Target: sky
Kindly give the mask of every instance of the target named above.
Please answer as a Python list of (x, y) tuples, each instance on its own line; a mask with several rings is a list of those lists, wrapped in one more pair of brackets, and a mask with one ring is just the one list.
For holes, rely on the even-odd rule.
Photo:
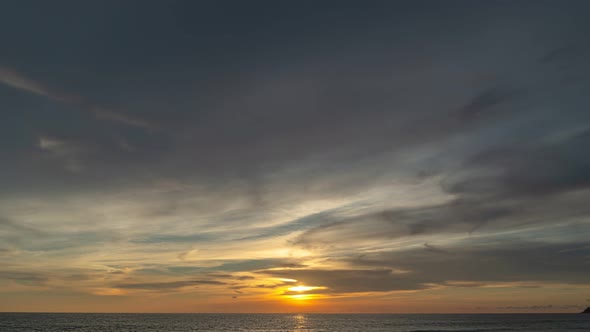
[(0, 12), (0, 311), (124, 312), (577, 312), (590, 305), (590, 60), (588, 1), (327, 1), (146, 1), (23, 1), (2, 1)]

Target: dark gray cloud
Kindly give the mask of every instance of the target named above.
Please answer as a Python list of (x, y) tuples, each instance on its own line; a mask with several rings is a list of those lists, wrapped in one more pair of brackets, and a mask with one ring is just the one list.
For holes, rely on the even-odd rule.
[(519, 310), (534, 311), (541, 310), (562, 309), (583, 309), (583, 306), (577, 305), (538, 305), (534, 306), (514, 306), (496, 307), (496, 309), (503, 310)]
[[(578, 35), (570, 33), (582, 23), (575, 14), (579, 3), (556, 11), (553, 3), (512, 5), (501, 16), (491, 4), (489, 10), (464, 3), (452, 10), (435, 4), (432, 12), (412, 3), (382, 4), (367, 7), (322, 5), (309, 12), (301, 5), (277, 15), (264, 15), (255, 23), (242, 20), (243, 11), (256, 13), (257, 5), (197, 4), (143, 4), (139, 7), (106, 2), (90, 12), (74, 4), (50, 6), (48, 12), (72, 12), (82, 28), (70, 29), (66, 23), (26, 14), (27, 19), (37, 18), (52, 28), (35, 35), (8, 14), (3, 31), (16, 31), (5, 41), (21, 51), (18, 57), (5, 56), (5, 68), (32, 67), (18, 81), (5, 79), (9, 84), (40, 95), (55, 95), (45, 87), (53, 85), (91, 102), (89, 107), (73, 105), (49, 104), (25, 107), (27, 96), (11, 96), (5, 108), (28, 108), (29, 127), (54, 135), (77, 136), (94, 141), (100, 148), (78, 161), (88, 166), (84, 176), (51, 172), (44, 166), (19, 169), (30, 174), (36, 188), (76, 190), (140, 182), (155, 174), (182, 180), (216, 182), (220, 187), (245, 177), (253, 188), (249, 194), (260, 191), (262, 175), (270, 170), (290, 168), (291, 162), (330, 153), (331, 158), (321, 165), (322, 176), (341, 163), (388, 152), (472, 132), (526, 111), (531, 107), (517, 104), (535, 98), (548, 98), (538, 92), (546, 87), (525, 79), (528, 75), (549, 70), (530, 66), (531, 56), (551, 52)], [(41, 43), (19, 44), (18, 39), (51, 40), (55, 45), (43, 61), (19, 63)], [(523, 21), (517, 14), (531, 9), (540, 17), (554, 17), (564, 24), (556, 30), (533, 19)], [(147, 29), (152, 33), (131, 31), (124, 17), (132, 12), (136, 24), (158, 21), (163, 25)], [(85, 107), (100, 119), (114, 120), (114, 125), (97, 123), (67, 110)], [(173, 132), (147, 134), (115, 123), (149, 128), (160, 126)], [(235, 18), (235, 23), (225, 26), (208, 16), (223, 13)], [(27, 13), (30, 9), (23, 5), (9, 5), (3, 13)], [(44, 122), (40, 108), (65, 110)], [(331, 47), (314, 42), (320, 35), (335, 42)], [(458, 19), (457, 9), (482, 20)], [(10, 115), (7, 123), (16, 125), (25, 119)], [(34, 162), (21, 154), (14, 162), (22, 164)], [(261, 45), (260, 49), (242, 47), (246, 35), (250, 44)], [(308, 51), (298, 54), (289, 45), (305, 46)], [(23, 131), (17, 140), (31, 140), (30, 131)], [(205, 15), (204, 20), (188, 19), (185, 14)], [(522, 34), (513, 34), (501, 28), (521, 28)], [(295, 29), (304, 20), (309, 30)], [(567, 112), (578, 112), (575, 105), (567, 105)], [(64, 121), (75, 122), (78, 126), (63, 126)], [(335, 22), (323, 25), (325, 15)], [(271, 5), (267, 10), (277, 10), (282, 6)], [(262, 54), (269, 55), (263, 60), (255, 60)], [(366, 16), (375, 20), (369, 25)]]
[(180, 281), (165, 282), (143, 283), (132, 283), (116, 284), (112, 286), (116, 288), (129, 289), (156, 290), (173, 290), (185, 287), (193, 286), (206, 285), (225, 285), (226, 283), (221, 281), (215, 280), (182, 280)]
[(5, 270), (0, 272), (0, 279), (9, 280), (20, 284), (37, 286), (45, 284), (50, 279), (47, 273), (37, 272), (19, 271)]
[[(425, 289), (436, 286), (459, 287), (483, 287), (500, 283), (526, 282), (584, 284), (589, 283), (586, 277), (590, 270), (590, 250), (586, 247), (572, 253), (567, 250), (581, 244), (553, 245), (542, 243), (512, 242), (502, 243), (473, 241), (445, 250), (437, 249), (433, 250), (431, 245), (421, 248), (398, 251), (364, 254), (356, 258), (337, 258), (340, 263), (344, 262), (355, 268), (350, 270), (303, 269), (291, 270), (266, 270), (257, 272), (279, 277), (296, 279), (308, 285), (328, 287), (324, 292), (333, 293), (376, 292)], [(534, 285), (529, 286), (525, 284), (516, 287), (539, 287)]]
[(590, 165), (590, 158), (581, 150), (590, 143), (590, 131), (584, 131), (560, 141), (530, 146), (519, 146), (496, 149), (479, 154), (469, 162), (469, 166), (480, 169), (489, 170), (488, 174), (477, 174), (464, 177), (446, 184), (446, 189), (453, 193), (501, 198), (507, 196), (531, 196), (556, 194), (569, 191), (587, 189), (590, 185), (590, 175), (587, 170)]
[(371, 255), (351, 260), (355, 266), (371, 266), (392, 267), (413, 272), (432, 282), (439, 283), (451, 280), (456, 280), (490, 282), (537, 281), (579, 283), (586, 283), (584, 276), (590, 270), (590, 263), (588, 257), (589, 252), (587, 248), (571, 252), (566, 251), (580, 244), (550, 244), (538, 242), (487, 241), (479, 244), (477, 239), (466, 243), (462, 247), (449, 248), (444, 252), (419, 249), (397, 252), (375, 254), (371, 259)]

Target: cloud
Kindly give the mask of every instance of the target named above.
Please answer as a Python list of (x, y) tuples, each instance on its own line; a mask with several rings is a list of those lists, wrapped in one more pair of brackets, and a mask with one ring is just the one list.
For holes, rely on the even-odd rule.
[(40, 135), (39, 140), (38, 147), (42, 150), (46, 151), (55, 157), (63, 160), (65, 169), (74, 172), (81, 172), (84, 168), (84, 162), (83, 164), (84, 155), (90, 152), (88, 147), (78, 142), (45, 135)]
[(343, 259), (353, 266), (360, 268), (366, 267), (395, 268), (410, 272), (407, 277), (427, 283), (443, 284), (452, 281), (485, 282), (524, 282), (533, 281), (553, 283), (563, 282), (584, 284), (588, 282), (584, 277), (590, 270), (588, 258), (590, 251), (586, 250), (571, 254), (560, 252), (565, 248), (570, 248), (581, 243), (565, 244), (549, 244), (541, 242), (522, 242), (489, 238), (491, 239), (475, 239), (458, 243), (443, 253), (420, 249), (412, 249), (371, 254), (366, 254), (359, 258)]
[(99, 107), (94, 107), (90, 109), (96, 118), (100, 119), (104, 119), (132, 126), (149, 130), (159, 130), (160, 128), (156, 125), (142, 118), (119, 112)]
[[(295, 282), (264, 279), (268, 277), (300, 280), (326, 295), (440, 289), (458, 294), (470, 287), (534, 287), (542, 295), (546, 284), (565, 283), (584, 287), (588, 273), (588, 217), (590, 210), (588, 83), (585, 39), (590, 25), (578, 5), (514, 3), (503, 7), (490, 3), (453, 8), (433, 3), (428, 9), (412, 4), (359, 7), (316, 5), (290, 8), (245, 6), (236, 12), (212, 5), (206, 9), (187, 3), (140, 6), (103, 4), (82, 11), (57, 5), (45, 5), (42, 15), (14, 15), (2, 10), (6, 50), (0, 71), (3, 117), (0, 122), (2, 171), (0, 175), (0, 243), (17, 254), (0, 255), (17, 272), (35, 266), (63, 284), (50, 287), (103, 291), (105, 285), (128, 290), (207, 292), (208, 288), (238, 289), (257, 294), (274, 292)], [(74, 25), (53, 22), (64, 14), (78, 18)], [(54, 266), (69, 269), (52, 275)], [(21, 29), (41, 25), (46, 29)]]
[(10, 86), (14, 88), (27, 91), (31, 93), (39, 95), (56, 101), (63, 102), (70, 102), (72, 97), (67, 96), (52, 90), (41, 83), (35, 81), (28, 78), (22, 74), (15, 70), (10, 68), (4, 67), (0, 67), (0, 83)]
[(537, 288), (547, 284), (555, 284), (566, 283), (587, 285), (586, 275), (590, 272), (589, 250), (585, 250), (572, 255), (560, 252), (565, 249), (577, 244), (517, 243), (512, 242), (498, 243), (491, 240), (484, 242), (470, 241), (470, 243), (458, 244), (446, 250), (423, 248), (409, 249), (398, 251), (371, 253), (365, 253), (356, 258), (334, 258), (340, 267), (344, 263), (354, 269), (330, 269), (262, 270), (257, 273), (284, 278), (292, 278), (308, 285), (316, 285), (325, 286), (327, 293), (387, 292), (405, 290), (420, 290), (436, 287), (509, 287)]
[(366, 214), (329, 223), (306, 230), (293, 240), (294, 245), (308, 248), (345, 245), (365, 240), (384, 241), (414, 237), (418, 241), (446, 234), (454, 234), (464, 237), (476, 232), (485, 233), (507, 230), (516, 230), (528, 227), (541, 227), (575, 219), (590, 212), (585, 202), (590, 194), (587, 190), (557, 197), (522, 200), (502, 199), (498, 198), (494, 201), (486, 199), (459, 198), (443, 204), (413, 208), (401, 208)]
[(490, 232), (502, 230), (515, 230), (524, 227), (549, 225), (576, 219), (590, 213), (588, 206), (585, 202), (590, 198), (590, 159), (582, 151), (590, 142), (590, 132), (584, 131), (557, 141), (546, 142), (527, 147), (488, 150), (476, 155), (454, 171), (446, 174), (442, 179), (441, 186), (452, 198), (442, 203), (411, 208), (395, 208), (344, 218), (327, 215), (330, 221), (303, 232), (293, 243), (305, 247), (334, 244), (364, 239), (383, 240), (399, 238), (446, 234), (471, 234), (475, 232)]
[(518, 310), (520, 311), (525, 310), (529, 311), (546, 310), (559, 309), (563, 310), (572, 309), (583, 309), (583, 307), (579, 305), (535, 305), (531, 306), (512, 306), (496, 307), (496, 309), (501, 310)]
[(587, 57), (590, 50), (583, 44), (575, 43), (571, 43), (556, 48), (550, 51), (546, 54), (541, 57), (539, 61), (542, 63), (553, 63), (557, 62), (566, 63), (575, 63), (578, 61), (583, 61), (583, 58)]
[(13, 271), (5, 270), (0, 272), (0, 279), (9, 280), (20, 284), (27, 285), (32, 285), (36, 286), (39, 285), (43, 285), (51, 279), (44, 273), (33, 272), (23, 271)]
[(123, 289), (129, 289), (152, 290), (176, 290), (181, 288), (194, 286), (205, 285), (226, 285), (226, 283), (221, 281), (215, 280), (183, 280), (179, 281), (164, 282), (142, 283), (129, 283), (119, 284), (113, 285), (114, 288)]
[[(298, 270), (268, 270), (258, 271), (258, 273), (265, 274), (277, 277), (293, 278), (308, 285), (316, 285), (320, 287), (326, 287), (326, 290), (320, 292), (337, 293), (374, 292), (384, 292), (398, 290), (410, 290), (425, 289), (429, 287), (418, 280), (405, 277), (395, 273), (390, 269), (371, 269), (347, 270), (333, 269), (329, 270), (317, 269), (300, 269)], [(313, 291), (318, 292), (319, 290)]]
[(455, 181), (451, 180), (446, 184), (448, 190), (453, 193), (502, 197), (507, 195), (524, 197), (555, 194), (568, 191), (586, 189), (590, 187), (590, 174), (587, 170), (590, 165), (590, 157), (580, 151), (590, 142), (590, 130), (581, 133), (577, 133), (563, 140), (530, 147), (517, 147), (502, 149), (497, 149), (481, 153), (471, 160), (469, 167), (491, 170), (489, 172), (462, 177)]
[(480, 118), (490, 113), (494, 112), (493, 108), (500, 105), (510, 103), (522, 93), (503, 87), (492, 87), (487, 89), (486, 89), (474, 97), (461, 109), (459, 111), (460, 116), (463, 117), (463, 124), (469, 125), (470, 120), (474, 118)]
[(252, 280), (256, 279), (252, 276), (240, 276), (236, 277), (236, 279), (241, 281), (248, 280)]
[(103, 119), (127, 125), (150, 130), (156, 130), (158, 127), (142, 118), (94, 105), (89, 103), (79, 96), (65, 94), (54, 90), (37, 81), (31, 79), (14, 69), (5, 67), (0, 67), (0, 83), (41, 96), (60, 103), (71, 105), (91, 114), (98, 119)]

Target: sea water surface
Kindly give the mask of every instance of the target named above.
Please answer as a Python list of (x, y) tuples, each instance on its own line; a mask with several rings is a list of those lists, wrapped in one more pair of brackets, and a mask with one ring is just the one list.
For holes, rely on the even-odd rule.
[(398, 314), (69, 314), (47, 313), (0, 313), (0, 332), (39, 331), (61, 331), (132, 332), (173, 331), (177, 332), (192, 331), (257, 331), (262, 332), (295, 331), (304, 332), (337, 331), (357, 331), (368, 332), (387, 331), (424, 332), (447, 331), (479, 332), (508, 331), (546, 332), (590, 331), (590, 315), (576, 314), (434, 314), (425, 315), (415, 314), (410, 315)]

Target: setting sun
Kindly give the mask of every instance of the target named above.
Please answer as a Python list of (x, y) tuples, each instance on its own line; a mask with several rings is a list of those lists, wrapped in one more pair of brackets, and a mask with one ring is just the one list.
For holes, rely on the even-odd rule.
[(317, 289), (322, 289), (325, 287), (318, 287), (299, 285), (301, 286), (297, 286), (291, 287), (288, 289), (289, 291), (298, 292), (304, 292)]

